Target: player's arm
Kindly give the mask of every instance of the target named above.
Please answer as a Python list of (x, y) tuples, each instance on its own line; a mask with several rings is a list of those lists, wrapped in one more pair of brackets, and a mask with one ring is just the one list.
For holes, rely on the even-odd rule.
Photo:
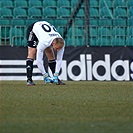
[(62, 60), (64, 52), (64, 47), (62, 47), (57, 53), (56, 61), (56, 65), (55, 72), (53, 77), (53, 81), (54, 83), (58, 83), (58, 78), (59, 72), (61, 68), (62, 64)]
[(46, 72), (43, 65), (43, 52), (44, 54), (43, 50), (38, 47), (37, 48), (36, 59), (37, 65), (42, 74), (44, 75)]
[(60, 69), (61, 69), (63, 56), (64, 52), (64, 47), (65, 49), (64, 45), (57, 53), (56, 62), (56, 67), (55, 72), (58, 73), (59, 73)]
[[(36, 59), (37, 65), (43, 76), (45, 84), (46, 83), (51, 83), (52, 81), (53, 80), (49, 77), (48, 73), (46, 73), (43, 63), (43, 59), (44, 51), (45, 48), (43, 46), (45, 45), (42, 45), (42, 48), (41, 45), (38, 45), (37, 50)], [(40, 46), (40, 47), (39, 48), (39, 46)]]

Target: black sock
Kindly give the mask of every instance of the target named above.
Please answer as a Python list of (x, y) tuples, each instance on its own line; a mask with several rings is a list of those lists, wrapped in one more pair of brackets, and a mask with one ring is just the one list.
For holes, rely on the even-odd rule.
[(28, 58), (27, 57), (26, 64), (27, 76), (27, 80), (32, 80), (32, 76), (33, 66), (33, 61), (35, 60)]
[(57, 60), (49, 60), (48, 65), (49, 63), (50, 70), (51, 68), (52, 73), (55, 73), (56, 61)]

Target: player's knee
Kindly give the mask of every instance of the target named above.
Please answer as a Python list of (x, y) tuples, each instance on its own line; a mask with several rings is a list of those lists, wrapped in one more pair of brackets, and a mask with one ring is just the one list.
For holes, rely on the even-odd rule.
[(50, 49), (50, 50), (45, 51), (46, 55), (49, 61), (50, 60), (54, 60), (55, 59), (55, 55), (53, 51), (53, 50)]
[(28, 57), (26, 58), (29, 58), (34, 59), (36, 54), (36, 48), (28, 48)]
[(35, 56), (36, 54), (36, 49), (32, 51), (32, 55)]
[(55, 57), (53, 53), (52, 53), (47, 56), (48, 60), (55, 60)]

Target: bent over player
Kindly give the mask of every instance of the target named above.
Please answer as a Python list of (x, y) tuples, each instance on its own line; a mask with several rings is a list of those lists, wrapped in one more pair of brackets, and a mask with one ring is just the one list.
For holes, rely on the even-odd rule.
[[(27, 72), (27, 84), (28, 86), (35, 85), (35, 84), (32, 79), (33, 64), (35, 56), (36, 54), (36, 57), (37, 65), (41, 72), (43, 76), (45, 84), (46, 83), (55, 83), (59, 85), (63, 85), (66, 83), (61, 82), (58, 77), (60, 69), (61, 69), (62, 60), (64, 52), (65, 43), (63, 39), (60, 34), (56, 31), (55, 27), (49, 23), (45, 21), (39, 21), (30, 25), (27, 30), (27, 36), (26, 34), (28, 46), (28, 54), (26, 62)], [(48, 64), (53, 74), (53, 78), (50, 77), (46, 71), (43, 64), (43, 58), (44, 52), (48, 59)], [(56, 58), (55, 56), (54, 52), (57, 52)], [(37, 44), (38, 41), (38, 46)]]

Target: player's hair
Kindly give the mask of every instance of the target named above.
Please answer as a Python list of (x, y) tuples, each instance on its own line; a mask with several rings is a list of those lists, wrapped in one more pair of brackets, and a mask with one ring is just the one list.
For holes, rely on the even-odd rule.
[(64, 46), (64, 39), (62, 38), (55, 38), (55, 42), (58, 46), (58, 44)]

